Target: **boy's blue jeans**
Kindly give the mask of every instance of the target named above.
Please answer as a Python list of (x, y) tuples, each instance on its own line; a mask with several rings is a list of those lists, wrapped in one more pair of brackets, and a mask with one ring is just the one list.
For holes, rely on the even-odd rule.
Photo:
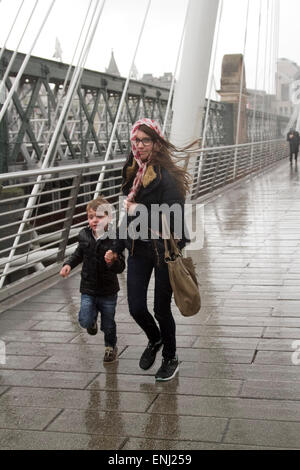
[(101, 324), (101, 329), (104, 333), (105, 346), (109, 346), (114, 347), (117, 342), (115, 317), (115, 313), (117, 301), (117, 294), (106, 296), (93, 296), (86, 294), (81, 294), (81, 305), (79, 313), (79, 324), (84, 328), (92, 328), (98, 318), (98, 312), (100, 312)]

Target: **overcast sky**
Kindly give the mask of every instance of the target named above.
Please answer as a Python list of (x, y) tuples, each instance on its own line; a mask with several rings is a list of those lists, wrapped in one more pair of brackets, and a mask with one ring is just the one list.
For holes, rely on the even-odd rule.
[[(121, 74), (126, 77), (130, 66), (139, 32), (149, 0), (107, 0), (103, 12), (86, 65), (89, 68), (103, 72), (108, 65), (112, 48)], [(174, 71), (188, 0), (153, 0), (136, 60), (136, 65), (140, 76), (144, 73), (152, 73), (157, 76)], [(38, 41), (33, 51), (33, 55), (52, 58), (55, 50), (55, 37), (59, 39), (61, 45), (63, 61), (67, 63), (71, 60), (90, 0), (57, 0)], [(223, 54), (243, 52), (245, 35), (246, 22), (247, 0), (224, 0), (215, 70), (216, 88), (219, 87), (220, 73)], [(300, 64), (300, 49), (298, 45), (297, 18), (300, 18), (300, 0), (281, 0), (280, 17), (279, 57), (286, 57)], [(271, 44), (266, 46), (267, 19), (271, 16), (273, 0), (262, 0), (262, 24), (259, 63), (258, 88), (271, 88), (274, 69), (270, 59)], [(250, 6), (247, 33), (247, 44), (245, 57), (247, 86), (253, 89), (255, 82), (255, 73), (260, 0), (250, 0)], [(0, 0), (0, 15), (1, 19), (0, 46), (4, 44), (17, 11), (23, 0)], [(52, 0), (40, 0), (19, 50), (26, 53), (29, 49), (43, 17)], [(7, 44), (7, 48), (15, 49), (36, 0), (25, 0), (21, 13)]]

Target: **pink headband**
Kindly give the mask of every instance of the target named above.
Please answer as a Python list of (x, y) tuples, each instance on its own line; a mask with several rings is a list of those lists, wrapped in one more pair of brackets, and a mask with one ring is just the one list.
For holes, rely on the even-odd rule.
[(138, 157), (138, 152), (135, 141), (137, 132), (138, 131), (140, 126), (144, 124), (152, 129), (157, 132), (157, 133), (160, 137), (164, 138), (162, 131), (158, 122), (154, 120), (147, 118), (143, 118), (139, 120), (133, 125), (130, 135), (130, 138), (132, 151), (135, 158)]

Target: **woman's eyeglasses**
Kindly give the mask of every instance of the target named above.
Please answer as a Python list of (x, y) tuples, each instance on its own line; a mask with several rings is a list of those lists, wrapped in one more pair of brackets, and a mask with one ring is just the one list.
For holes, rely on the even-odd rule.
[(137, 138), (135, 140), (136, 147), (137, 146), (141, 143), (144, 145), (142, 146), (149, 146), (152, 142), (153, 141), (149, 138), (145, 138), (141, 139)]

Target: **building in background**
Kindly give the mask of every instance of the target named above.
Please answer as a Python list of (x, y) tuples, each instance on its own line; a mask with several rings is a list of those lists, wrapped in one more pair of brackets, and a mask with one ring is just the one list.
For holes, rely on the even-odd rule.
[(115, 75), (120, 77), (121, 76), (115, 59), (113, 50), (112, 49), (110, 62), (108, 68), (106, 68), (105, 72), (108, 74)]
[(290, 118), (295, 113), (295, 105), (291, 99), (291, 86), (295, 81), (300, 79), (300, 67), (294, 62), (285, 58), (278, 59), (276, 77), (276, 94), (269, 94), (264, 90), (247, 89), (248, 96), (247, 103), (247, 109), (255, 110), (262, 112), (270, 113)]
[(295, 81), (300, 79), (300, 68), (298, 64), (290, 60), (285, 58), (279, 59), (277, 64), (276, 83), (276, 102), (274, 112), (279, 115), (288, 117), (292, 116), (295, 110), (295, 104), (291, 100), (290, 94), (291, 86)]
[(275, 109), (276, 111), (276, 96), (272, 94), (269, 94), (264, 90), (247, 89), (248, 96), (247, 103), (247, 109), (255, 110), (257, 111), (276, 114)]
[(142, 76), (141, 81), (147, 83), (166, 88), (171, 88), (172, 81), (173, 79), (173, 74), (170, 72), (166, 72), (168, 73), (164, 73), (164, 75), (160, 77), (155, 77), (150, 73), (145, 74)]

